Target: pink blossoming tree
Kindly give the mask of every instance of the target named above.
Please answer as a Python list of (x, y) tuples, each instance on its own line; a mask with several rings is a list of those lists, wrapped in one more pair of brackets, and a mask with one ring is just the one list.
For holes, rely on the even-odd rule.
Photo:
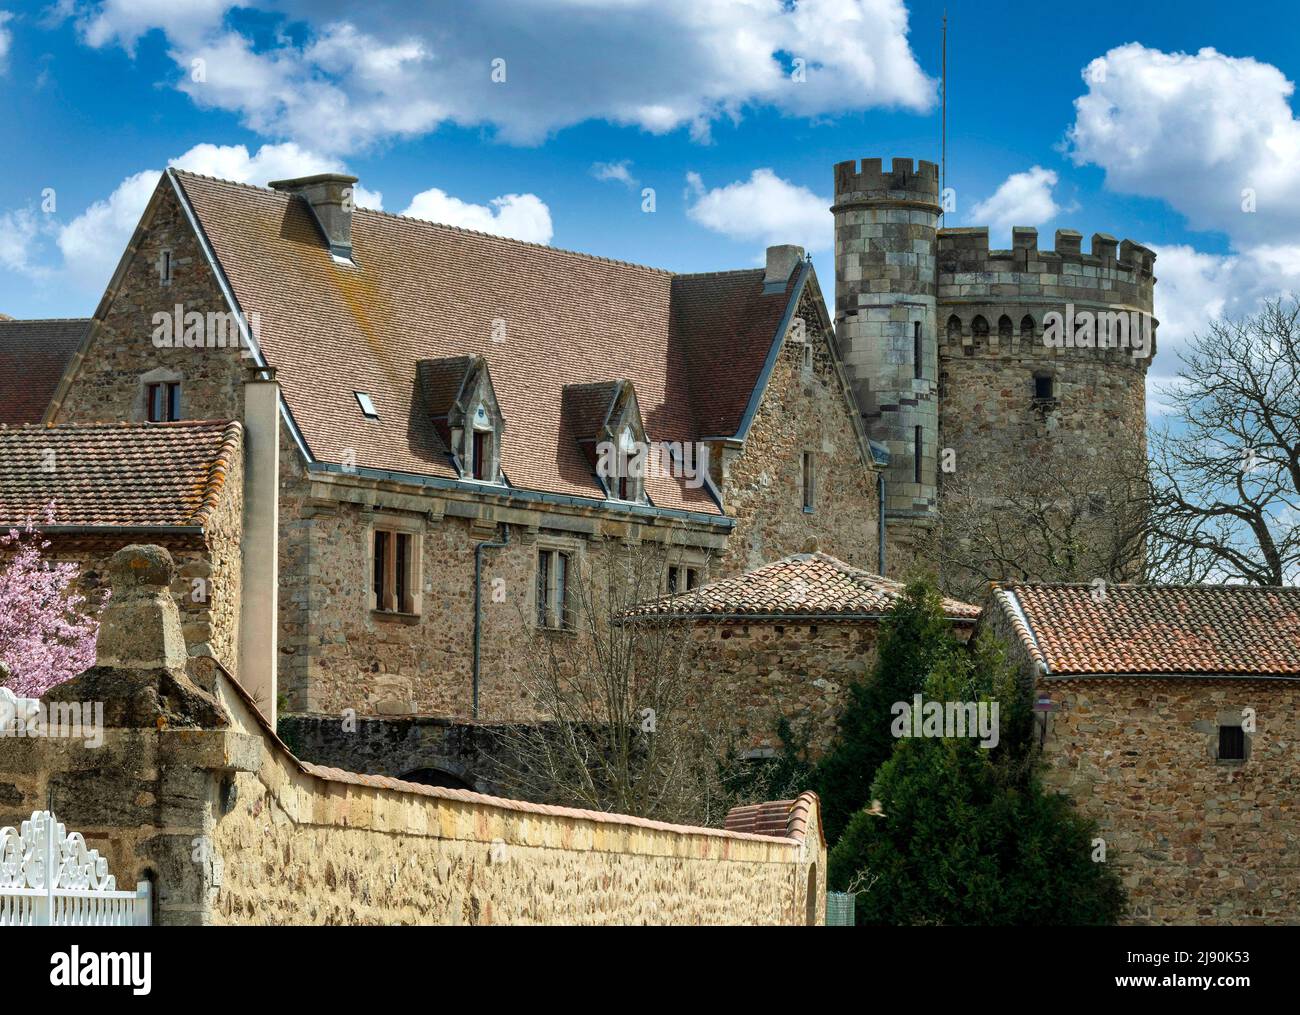
[(87, 600), (75, 587), (79, 566), (71, 563), (55, 563), (44, 558), (50, 544), (32, 522), (22, 530), (12, 529), (0, 536), (0, 661), (9, 665), (10, 677), (3, 685), (19, 697), (40, 697), (51, 688), (81, 673), (94, 664), (98, 624)]

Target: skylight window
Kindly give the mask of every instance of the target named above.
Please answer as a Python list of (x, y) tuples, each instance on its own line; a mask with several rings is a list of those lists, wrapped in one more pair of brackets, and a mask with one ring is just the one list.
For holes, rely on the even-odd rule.
[(364, 416), (369, 419), (379, 419), (379, 414), (371, 398), (367, 393), (361, 392), (353, 392)]

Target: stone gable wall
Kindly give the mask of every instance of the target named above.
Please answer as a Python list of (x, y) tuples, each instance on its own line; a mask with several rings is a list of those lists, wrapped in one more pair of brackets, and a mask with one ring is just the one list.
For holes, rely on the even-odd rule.
[[(863, 463), (851, 417), (827, 344), (819, 339), (814, 344), (814, 370), (807, 374), (802, 367), (803, 343), (796, 339), (793, 323), (781, 350), (741, 454), (727, 465), (722, 497), (728, 513), (738, 519), (719, 572), (728, 576), (806, 549), (815, 540), (818, 549), (871, 572), (878, 571), (878, 499), (875, 470)], [(816, 455), (815, 511), (806, 514), (802, 507), (802, 454), (806, 449)], [(810, 339), (820, 330), (810, 296), (806, 294), (798, 310)]]

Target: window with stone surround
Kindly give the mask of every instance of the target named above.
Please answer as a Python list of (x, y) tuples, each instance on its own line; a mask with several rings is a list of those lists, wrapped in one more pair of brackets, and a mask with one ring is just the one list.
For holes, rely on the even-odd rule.
[(1040, 373), (1034, 375), (1034, 397), (1037, 402), (1049, 402), (1056, 398), (1054, 380), (1052, 374)]
[(1241, 725), (1221, 724), (1218, 728), (1218, 741), (1217, 762), (1244, 762), (1247, 757), (1247, 740), (1245, 732)]
[(416, 616), (421, 613), (421, 534), (418, 530), (419, 523), (399, 518), (382, 517), (375, 520), (370, 529), (371, 571), (371, 587), (369, 593), (369, 607), (371, 611), (387, 614)]
[(181, 384), (171, 380), (146, 384), (146, 418), (148, 422), (169, 422), (181, 420)]
[(674, 563), (667, 566), (665, 590), (670, 595), (694, 590), (700, 585), (703, 569), (702, 565), (694, 563)]
[(802, 503), (802, 510), (806, 513), (814, 512), (816, 479), (815, 468), (815, 457), (813, 451), (804, 451), (802, 457), (801, 487)]
[(551, 548), (540, 548), (538, 554), (536, 580), (536, 617), (538, 626), (552, 630), (572, 630), (573, 624), (570, 594), (573, 554), (566, 550)]

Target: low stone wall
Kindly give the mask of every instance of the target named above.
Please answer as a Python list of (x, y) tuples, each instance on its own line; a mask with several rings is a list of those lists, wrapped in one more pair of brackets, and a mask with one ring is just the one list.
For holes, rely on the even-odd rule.
[(462, 924), (511, 923), (604, 924), (784, 924), (825, 923), (825, 850), (815, 795), (784, 805), (790, 816), (786, 836), (676, 826), (624, 816), (545, 806), (323, 768), (300, 762), (279, 739), (238, 684), (210, 656), (187, 659), (175, 603), (166, 590), (175, 574), (169, 557), (158, 547), (128, 547), (112, 561), (113, 597), (103, 616), (100, 664), (47, 695), (47, 701), (104, 703), (103, 743), (47, 738), (0, 738), (0, 825), (13, 824), (44, 806), (50, 792), (58, 818), (100, 849), (123, 884), (146, 876), (155, 881), (156, 921), (162, 924)]

